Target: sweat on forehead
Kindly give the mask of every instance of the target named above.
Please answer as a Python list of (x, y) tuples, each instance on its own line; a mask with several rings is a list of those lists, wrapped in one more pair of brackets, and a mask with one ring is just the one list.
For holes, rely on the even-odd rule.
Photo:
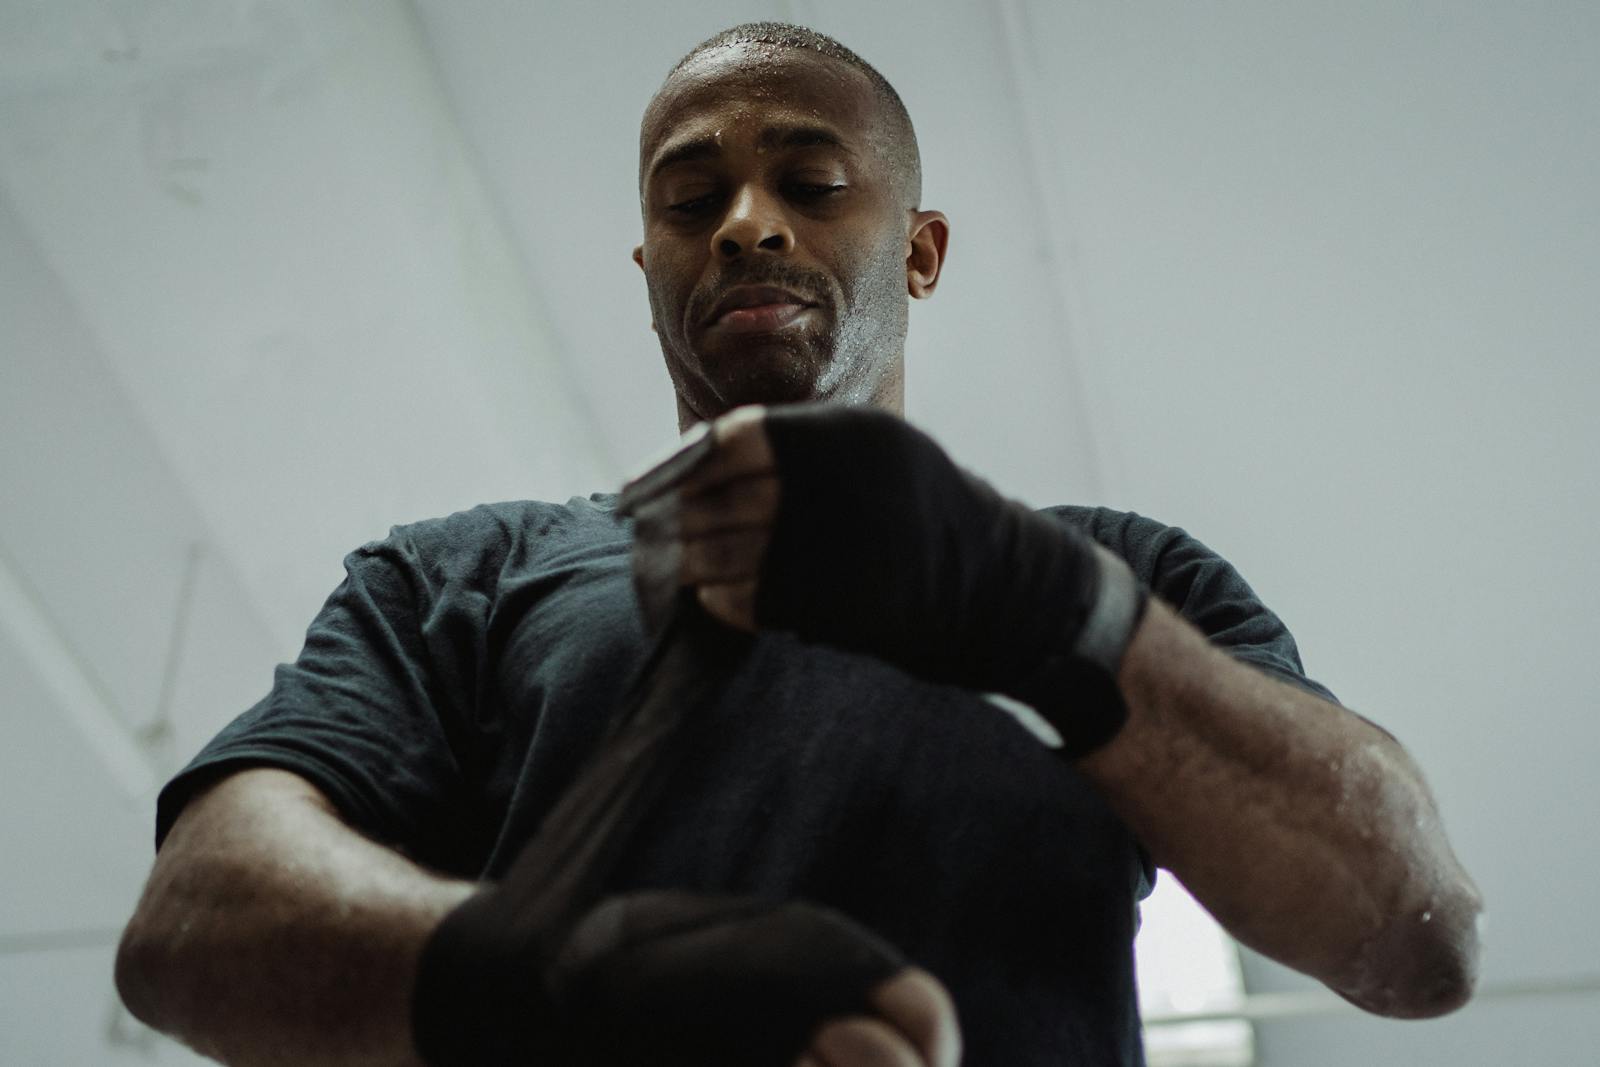
[(805, 28), (776, 23), (752, 23), (725, 31), (698, 46), (674, 67), (647, 107), (641, 123), (639, 149), (639, 183), (642, 194), (651, 160), (684, 118), (697, 109), (737, 100), (777, 105), (792, 104), (796, 81), (833, 97), (842, 110), (835, 117), (849, 121), (855, 133), (869, 142), (873, 152), (889, 162), (907, 208), (916, 207), (920, 199), (920, 161), (914, 130), (898, 94), (877, 71), (839, 43)]

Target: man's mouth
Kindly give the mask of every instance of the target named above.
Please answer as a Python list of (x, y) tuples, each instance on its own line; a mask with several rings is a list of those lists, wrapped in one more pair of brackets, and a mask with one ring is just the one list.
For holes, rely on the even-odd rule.
[(721, 332), (734, 333), (769, 332), (778, 330), (795, 322), (812, 309), (808, 305), (797, 303), (775, 303), (743, 307), (729, 310), (721, 314), (712, 324), (712, 328)]
[(782, 288), (770, 286), (736, 286), (724, 294), (713, 310), (709, 320), (709, 327), (720, 332), (741, 333), (777, 331), (800, 320), (816, 305), (799, 294)]

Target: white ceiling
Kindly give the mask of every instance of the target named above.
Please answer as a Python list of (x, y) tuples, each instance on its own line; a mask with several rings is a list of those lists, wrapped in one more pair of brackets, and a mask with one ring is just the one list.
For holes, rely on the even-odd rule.
[[(0, 0), (0, 661), (8, 875), (0, 886), (0, 1062), (88, 1062), (145, 1056), (133, 1029), (107, 1046), (110, 936), (145, 872), (153, 785), (263, 689), (339, 576), (341, 555), (392, 525), (500, 498), (555, 498), (607, 489), (674, 438), (674, 411), (637, 269), (636, 126), (645, 101), (679, 54), (743, 18), (791, 17), (837, 36), (880, 68), (907, 100), (924, 147), (925, 202), (953, 219), (949, 265), (935, 300), (912, 307), (908, 409), (965, 463), (1030, 502), (1103, 502), (1183, 525), (1231, 558), (1295, 629), (1313, 674), (1408, 741), (1432, 779), (1459, 849), (1491, 900), (1490, 979), (1560, 978), (1594, 971), (1594, 764), (1600, 745), (1586, 665), (1600, 631), (1594, 607), (1600, 332), (1600, 8), (1587, 3), (981, 3), (352, 3)], [(1600, 1042), (1600, 1015), (1519, 1002), (1412, 1028), (1357, 1021), (1263, 1026), (1264, 1063), (1343, 1064), (1342, 1039), (1376, 1063), (1560, 1062), (1559, 1049)], [(1259, 988), (1294, 981), (1253, 960)], [(77, 1024), (40, 1011), (71, 998)]]

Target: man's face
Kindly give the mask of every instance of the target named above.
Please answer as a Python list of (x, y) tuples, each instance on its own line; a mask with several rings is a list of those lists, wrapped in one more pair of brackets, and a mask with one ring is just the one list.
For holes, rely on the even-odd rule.
[(633, 254), (646, 276), (653, 319), (685, 423), (713, 417), (737, 405), (823, 399), (864, 403), (898, 397), (907, 313), (908, 210), (893, 181), (877, 100), (865, 76), (848, 65), (807, 51), (755, 44), (709, 52), (674, 76), (646, 113), (641, 139), (644, 242)]

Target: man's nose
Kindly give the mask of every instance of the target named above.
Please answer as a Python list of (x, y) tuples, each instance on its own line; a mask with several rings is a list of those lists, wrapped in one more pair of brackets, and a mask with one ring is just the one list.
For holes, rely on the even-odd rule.
[(794, 247), (793, 233), (780, 205), (756, 190), (745, 188), (734, 197), (721, 224), (712, 235), (712, 251), (714, 255), (729, 259), (757, 250), (788, 254)]

